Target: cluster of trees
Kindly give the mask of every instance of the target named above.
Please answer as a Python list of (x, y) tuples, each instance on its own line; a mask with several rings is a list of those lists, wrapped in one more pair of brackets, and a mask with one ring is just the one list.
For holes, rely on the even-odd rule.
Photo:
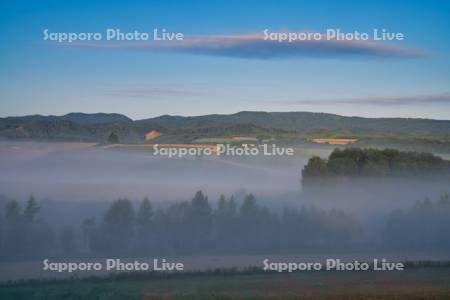
[(39, 217), (40, 207), (34, 197), (30, 197), (23, 207), (16, 200), (6, 202), (4, 214), (0, 215), (0, 258), (5, 257), (17, 257), (21, 258), (25, 257), (45, 254), (52, 250), (54, 239), (53, 231), (43, 219)]
[(343, 149), (336, 148), (330, 155), (328, 159), (323, 159), (317, 156), (312, 157), (302, 171), (302, 179), (303, 183), (307, 183), (339, 178), (346, 177), (370, 177), (379, 176), (412, 177), (432, 177), (441, 176), (450, 177), (450, 162), (443, 159), (430, 153), (410, 152), (404, 152), (392, 149), (386, 149), (382, 150), (376, 149), (347, 148)]
[[(259, 204), (255, 197), (250, 194), (240, 198), (221, 196), (219, 200), (212, 205), (204, 193), (200, 191), (189, 201), (180, 202), (156, 209), (147, 198), (137, 203), (124, 198), (113, 201), (103, 214), (97, 218), (88, 217), (75, 224), (62, 226), (50, 225), (43, 219), (40, 206), (33, 197), (21, 205), (16, 201), (8, 201), (0, 215), (0, 259), (18, 259), (73, 256), (135, 256), (189, 254), (272, 253), (325, 250), (365, 249), (373, 246), (373, 242), (365, 239), (361, 225), (355, 217), (350, 214), (334, 210), (327, 211), (312, 207), (297, 209), (288, 208), (276, 213)], [(438, 201), (424, 200), (405, 210), (396, 210), (389, 217), (383, 233), (384, 245), (408, 249), (450, 249), (450, 239), (448, 233), (450, 226), (450, 200), (448, 195), (444, 195)]]
[(389, 244), (396, 247), (405, 248), (423, 248), (421, 249), (433, 248), (450, 249), (450, 236), (449, 232), (450, 226), (450, 203), (449, 194), (444, 194), (438, 201), (433, 201), (428, 198), (422, 201), (418, 201), (414, 206), (406, 210), (397, 210), (392, 213), (388, 221), (384, 236)]
[(117, 144), (119, 143), (119, 139), (118, 135), (114, 132), (111, 132), (108, 137), (107, 140), (108, 143), (111, 144)]
[(56, 256), (81, 255), (158, 255), (201, 253), (250, 253), (296, 251), (315, 249), (322, 249), (351, 246), (361, 240), (362, 232), (359, 222), (351, 215), (337, 211), (325, 211), (314, 208), (286, 209), (282, 212), (276, 213), (259, 204), (254, 196), (250, 194), (241, 199), (229, 198), (221, 196), (218, 202), (212, 205), (205, 194), (199, 190), (191, 200), (172, 204), (165, 208), (155, 209), (147, 198), (136, 204), (126, 198), (113, 201), (103, 215), (96, 219), (87, 217), (78, 225), (50, 228), (39, 215), (39, 207), (34, 199), (30, 198), (22, 210), (16, 201), (9, 201), (5, 207), (4, 216), (0, 228), (1, 235), (0, 258)]

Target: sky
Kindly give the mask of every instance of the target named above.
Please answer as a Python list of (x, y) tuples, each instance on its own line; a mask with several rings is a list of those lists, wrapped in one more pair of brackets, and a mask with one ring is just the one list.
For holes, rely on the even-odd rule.
[[(21, 1), (1, 0), (0, 5), (0, 117), (35, 114), (60, 115), (72, 112), (111, 112), (125, 114), (135, 120), (166, 114), (179, 115), (229, 114), (244, 110), (271, 111), (303, 111), (324, 112), (350, 116), (379, 117), (404, 117), (450, 119), (450, 1), (282, 1), (170, 1)], [(262, 40), (265, 28), (271, 32), (313, 32), (324, 33), (329, 29), (339, 29), (343, 32), (367, 32), (371, 36), (374, 29), (405, 34), (404, 41), (339, 41), (331, 40), (283, 42)], [(61, 42), (44, 39), (44, 30), (53, 33), (105, 32), (109, 28), (129, 32), (137, 31), (153, 33), (153, 29), (183, 33), (184, 41), (152, 41), (152, 34), (149, 41), (89, 41)]]

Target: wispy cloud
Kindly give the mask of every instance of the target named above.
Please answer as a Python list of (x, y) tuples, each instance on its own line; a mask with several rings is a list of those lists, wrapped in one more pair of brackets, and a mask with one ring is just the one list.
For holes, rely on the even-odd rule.
[(302, 100), (290, 100), (270, 101), (266, 101), (275, 104), (296, 105), (353, 105), (357, 104), (368, 105), (389, 106), (390, 105), (394, 106), (401, 105), (417, 105), (440, 104), (450, 104), (450, 92), (444, 92), (444, 93), (424, 95), (399, 96), (383, 97), (365, 97), (342, 99), (332, 99)]
[(272, 40), (264, 40), (263, 34), (245, 34), (243, 35), (223, 35), (189, 36), (182, 41), (151, 42), (141, 43), (124, 42), (120, 43), (107, 42), (101, 43), (79, 43), (65, 44), (72, 47), (93, 48), (128, 49), (137, 49), (151, 51), (175, 52), (214, 56), (251, 59), (267, 59), (297, 57), (338, 58), (372, 57), (393, 58), (403, 58), (420, 57), (426, 55), (425, 51), (395, 44), (391, 44), (375, 41), (345, 41), (332, 39), (308, 40), (298, 40), (290, 42), (280, 42)]
[(134, 98), (151, 99), (174, 98), (186, 97), (201, 96), (205, 96), (206, 94), (202, 92), (183, 90), (168, 88), (128, 88), (126, 89), (118, 89), (112, 90), (107, 92), (106, 95), (111, 96), (117, 97)]

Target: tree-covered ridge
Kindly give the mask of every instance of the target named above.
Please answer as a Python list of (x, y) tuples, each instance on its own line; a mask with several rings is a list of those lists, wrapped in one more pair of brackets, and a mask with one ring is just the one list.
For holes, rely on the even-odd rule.
[(357, 178), (362, 177), (386, 176), (403, 177), (421, 177), (450, 176), (450, 162), (430, 153), (416, 152), (405, 152), (392, 149), (386, 149), (382, 150), (369, 148), (365, 149), (355, 148), (337, 149), (329, 155), (328, 159), (323, 159), (317, 156), (310, 158), (307, 164), (302, 171), (302, 179), (303, 183), (332, 179), (343, 177), (353, 177)]
[(450, 120), (415, 119), (407, 118), (374, 118), (348, 117), (330, 114), (306, 112), (277, 112), (243, 111), (235, 114), (217, 114), (189, 117), (164, 115), (158, 117), (134, 121), (123, 115), (117, 114), (89, 114), (73, 113), (62, 116), (45, 116), (37, 115), (29, 116), (0, 118), (0, 138), (7, 139), (20, 139), (74, 141), (106, 142), (109, 135), (114, 132), (122, 143), (142, 143), (146, 134), (153, 130), (163, 133), (162, 137), (169, 137), (176, 142), (191, 142), (197, 138), (238, 135), (269, 135), (275, 137), (292, 139), (299, 138), (324, 137), (386, 138), (405, 139), (422, 139), (446, 142), (450, 142)]

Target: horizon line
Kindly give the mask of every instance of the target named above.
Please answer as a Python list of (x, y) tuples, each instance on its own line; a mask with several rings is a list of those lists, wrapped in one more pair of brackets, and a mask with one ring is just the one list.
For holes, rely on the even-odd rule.
[(63, 117), (70, 114), (74, 114), (95, 115), (95, 114), (118, 115), (124, 116), (134, 122), (157, 118), (166, 116), (173, 117), (184, 117), (182, 118), (199, 117), (217, 115), (233, 115), (241, 113), (301, 113), (320, 114), (350, 118), (375, 119), (411, 119), (422, 120), (445, 121), (450, 121), (450, 119), (441, 119), (418, 117), (370, 117), (354, 115), (342, 115), (334, 113), (323, 112), (301, 111), (275, 111), (253, 110), (242, 110), (232, 113), (215, 113), (195, 115), (164, 114), (142, 118), (132, 118), (127, 115), (123, 113), (111, 112), (106, 112), (102, 111), (98, 112), (90, 112), (74, 111), (63, 114), (32, 114), (16, 115), (0, 116), (0, 119), (12, 118), (35, 117), (39, 116), (42, 117)]

